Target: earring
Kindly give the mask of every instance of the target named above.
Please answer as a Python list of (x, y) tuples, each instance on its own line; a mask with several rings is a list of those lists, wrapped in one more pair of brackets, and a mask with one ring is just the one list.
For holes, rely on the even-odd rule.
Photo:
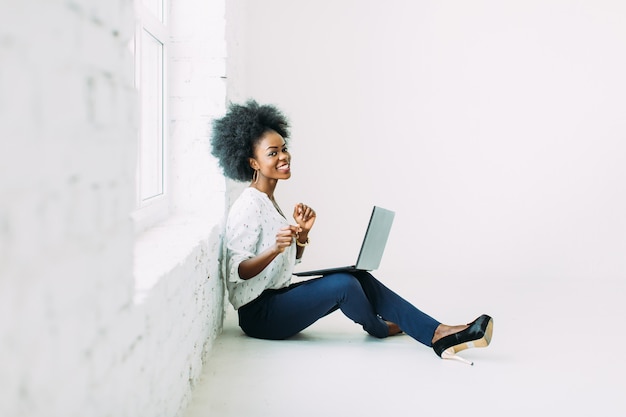
[(256, 184), (258, 180), (258, 170), (254, 170), (252, 181)]

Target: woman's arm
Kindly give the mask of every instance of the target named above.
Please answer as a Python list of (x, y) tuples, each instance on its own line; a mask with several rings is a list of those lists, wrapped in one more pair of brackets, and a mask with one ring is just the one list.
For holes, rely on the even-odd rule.
[(293, 239), (297, 236), (300, 231), (300, 227), (291, 225), (281, 228), (276, 235), (276, 242), (274, 245), (257, 255), (240, 263), (238, 269), (239, 278), (245, 280), (251, 279), (259, 274), (282, 252), (293, 243)]
[(296, 238), (298, 243), (300, 243), (301, 244), (297, 244), (296, 255), (296, 259), (301, 259), (302, 256), (306, 246), (308, 245), (308, 233), (300, 232)]
[(316, 213), (312, 208), (301, 203), (298, 203), (294, 208), (293, 216), (301, 230), (296, 237), (297, 241), (296, 259), (300, 259), (302, 257), (304, 250), (309, 241), (308, 236), (309, 232), (313, 226), (316, 218)]

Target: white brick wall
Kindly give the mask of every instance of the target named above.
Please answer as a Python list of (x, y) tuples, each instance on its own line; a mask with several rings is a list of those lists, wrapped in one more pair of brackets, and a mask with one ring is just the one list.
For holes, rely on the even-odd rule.
[[(205, 356), (221, 327), (224, 291), (216, 274), (217, 229), (224, 204), (223, 185), (208, 155), (208, 121), (223, 108), (223, 47), (221, 41), (197, 53), (211, 31), (223, 31), (221, 2), (173, 1), (172, 10), (188, 16), (197, 11), (191, 24), (178, 26), (189, 31), (172, 50), (186, 62), (191, 91), (175, 93), (179, 106), (172, 106), (172, 139), (186, 150), (173, 161), (176, 191), (175, 217), (136, 240), (129, 214), (134, 207), (137, 115), (132, 62), (127, 46), (133, 31), (133, 6), (131, 1), (96, 2), (87, 0), (1, 0), (0, 7), (0, 387), (0, 417), (176, 416), (186, 403)], [(144, 274), (151, 278), (151, 286), (137, 289), (134, 281)], [(200, 26), (201, 19), (214, 23), (209, 30)], [(206, 166), (202, 171), (188, 169), (191, 164)], [(184, 188), (196, 184), (197, 191)], [(193, 154), (192, 164), (184, 158)]]

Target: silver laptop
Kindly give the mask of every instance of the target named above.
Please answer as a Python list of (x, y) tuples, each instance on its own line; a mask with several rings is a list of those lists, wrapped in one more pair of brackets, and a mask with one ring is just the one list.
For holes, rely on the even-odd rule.
[(297, 276), (321, 276), (338, 272), (361, 271), (372, 271), (379, 267), (389, 235), (395, 214), (394, 212), (374, 205), (372, 212), (364, 238), (360, 249), (356, 264), (349, 266), (337, 267), (306, 271), (298, 272), (293, 273)]

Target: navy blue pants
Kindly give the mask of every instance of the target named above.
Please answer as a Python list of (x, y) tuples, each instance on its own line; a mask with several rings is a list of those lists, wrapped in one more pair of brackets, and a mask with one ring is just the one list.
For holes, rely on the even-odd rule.
[(243, 306), (238, 310), (240, 327), (247, 335), (257, 338), (277, 340), (293, 336), (323, 317), (339, 309), (350, 319), (362, 325), (364, 330), (371, 335), (380, 338), (388, 337), (388, 327), (384, 320), (396, 323), (407, 334), (425, 345), (430, 346), (435, 330), (440, 323), (414, 306), (386, 287), (367, 272), (353, 272), (349, 273), (338, 273), (297, 283), (282, 289), (264, 291), (258, 298)]

